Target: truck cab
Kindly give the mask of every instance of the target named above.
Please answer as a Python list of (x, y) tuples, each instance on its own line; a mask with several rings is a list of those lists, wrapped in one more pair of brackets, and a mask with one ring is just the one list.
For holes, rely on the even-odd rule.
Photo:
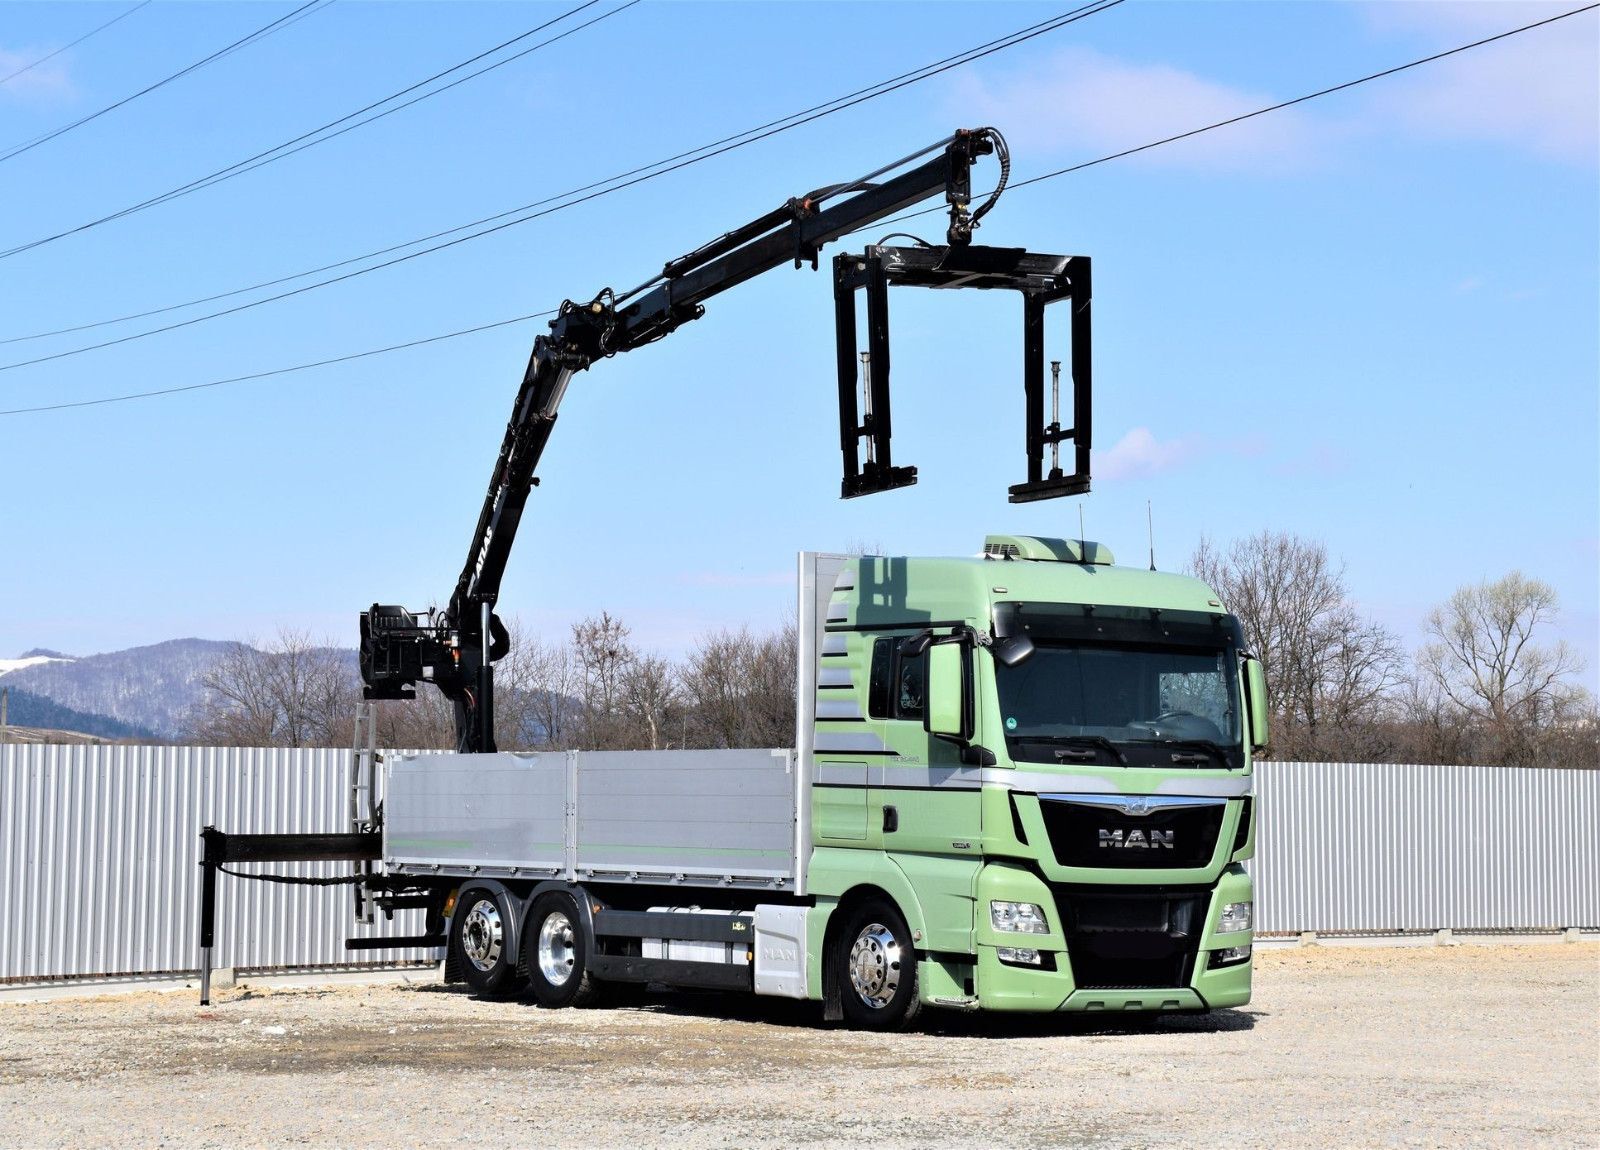
[(1186, 576), (1115, 566), (1108, 547), (1089, 541), (991, 535), (980, 557), (952, 559), (863, 556), (816, 565), (817, 654), (809, 710), (801, 711), (800, 752), (811, 764), (811, 984), (837, 996), (836, 1010), (871, 1025), (874, 1011), (914, 1010), (902, 985), (914, 980), (917, 1004), (1016, 1011), (1176, 1011), (1241, 1005), (1250, 997), (1252, 886), (1242, 863), (1253, 854), (1252, 756), (1266, 743), (1266, 698), (1260, 664), (1246, 652), (1240, 626), (1206, 584)]

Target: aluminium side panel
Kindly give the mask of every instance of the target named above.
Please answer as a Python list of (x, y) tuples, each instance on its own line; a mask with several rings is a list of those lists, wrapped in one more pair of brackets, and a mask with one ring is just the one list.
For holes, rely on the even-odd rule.
[(577, 757), (576, 808), (577, 876), (625, 881), (761, 885), (791, 890), (796, 872), (794, 755), (786, 750), (731, 750), (581, 752)]
[(394, 757), (387, 764), (384, 855), (387, 865), (405, 867), (436, 866), (446, 870), (464, 866), (565, 869), (568, 754), (499, 752), (490, 754), (443, 754)]

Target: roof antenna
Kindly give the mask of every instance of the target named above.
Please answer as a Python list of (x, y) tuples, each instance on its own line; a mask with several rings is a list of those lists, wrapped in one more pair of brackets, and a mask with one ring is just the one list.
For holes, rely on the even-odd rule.
[(1083, 504), (1081, 500), (1078, 505), (1080, 524), (1080, 563), (1089, 563), (1084, 526)]
[(1149, 542), (1149, 552), (1150, 556), (1149, 565), (1149, 570), (1153, 572), (1157, 570), (1155, 559), (1153, 536), (1153, 517), (1151, 507), (1151, 501), (1147, 499), (1147, 527)]

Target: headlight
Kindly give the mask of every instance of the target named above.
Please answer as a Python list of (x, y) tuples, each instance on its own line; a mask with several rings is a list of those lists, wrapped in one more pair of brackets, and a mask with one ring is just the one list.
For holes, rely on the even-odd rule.
[(1042, 934), (1049, 933), (1048, 919), (1038, 904), (991, 900), (991, 921), (995, 930), (1000, 932)]
[(1250, 945), (1226, 948), (1211, 952), (1210, 966), (1214, 968), (1244, 962), (1250, 960), (1252, 949)]
[(1247, 901), (1227, 904), (1223, 906), (1218, 928), (1218, 933), (1229, 933), (1252, 929), (1252, 903)]

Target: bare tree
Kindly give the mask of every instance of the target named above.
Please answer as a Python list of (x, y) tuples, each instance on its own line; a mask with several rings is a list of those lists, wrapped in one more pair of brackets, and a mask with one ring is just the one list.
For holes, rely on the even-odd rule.
[(1583, 669), (1581, 659), (1563, 642), (1541, 645), (1535, 636), (1556, 618), (1559, 606), (1556, 592), (1547, 584), (1514, 571), (1498, 580), (1461, 587), (1426, 619), (1425, 632), (1434, 639), (1418, 655), (1420, 679), (1440, 703), (1454, 710), (1462, 721), (1485, 736), (1485, 750), (1497, 760), (1516, 766), (1537, 762), (1547, 735), (1583, 723), (1591, 702), (1586, 692), (1568, 679)]
[(375, 745), (384, 748), (410, 750), (453, 750), (457, 746), (455, 709), (453, 704), (439, 691), (426, 685), (419, 685), (414, 699), (402, 701), (386, 701), (375, 704)]
[(658, 655), (640, 655), (634, 657), (623, 670), (620, 686), (622, 709), (631, 719), (629, 740), (651, 750), (661, 749), (667, 742), (666, 729), (678, 701), (677, 673), (669, 662)]
[(1365, 744), (1364, 756), (1379, 751), (1370, 744), (1391, 697), (1403, 681), (1403, 651), (1397, 639), (1383, 626), (1363, 618), (1347, 598), (1342, 569), (1331, 562), (1324, 545), (1288, 533), (1265, 532), (1234, 542), (1225, 553), (1204, 538), (1191, 559), (1191, 570), (1216, 590), (1241, 623), (1251, 650), (1262, 660), (1276, 721), (1273, 753), (1286, 758), (1306, 758), (1350, 751)]
[(508, 621), (509, 650), (495, 665), (495, 720), (497, 745), (505, 749), (529, 750), (562, 747), (570, 717), (575, 676), (570, 648), (557, 644), (547, 644), (528, 632), (516, 618)]
[(526, 651), (530, 667), (527, 705), (532, 731), (538, 735), (537, 745), (548, 748), (566, 748), (576, 745), (572, 742), (573, 730), (578, 718), (579, 671), (571, 645), (530, 640)]
[(763, 636), (754, 635), (747, 629), (714, 631), (702, 637), (681, 675), (689, 709), (690, 740), (693, 745), (713, 747), (780, 747), (794, 744), (796, 629), (792, 621), (778, 632)]
[(325, 642), (317, 643), (304, 631), (282, 629), (273, 642), (260, 649), (248, 642), (232, 643), (201, 680), (206, 692), (190, 723), (192, 739), (218, 745), (282, 746), (294, 747), (346, 745), (359, 690), (348, 656)]
[(636, 657), (630, 643), (631, 630), (620, 620), (603, 611), (598, 618), (592, 616), (572, 625), (572, 648), (577, 670), (579, 694), (578, 729), (574, 732), (578, 745), (591, 749), (624, 749), (630, 742), (627, 717), (622, 710), (624, 673)]
[(207, 694), (189, 719), (190, 736), (196, 742), (224, 746), (273, 746), (278, 744), (279, 717), (264, 653), (243, 641), (230, 644), (200, 680)]

